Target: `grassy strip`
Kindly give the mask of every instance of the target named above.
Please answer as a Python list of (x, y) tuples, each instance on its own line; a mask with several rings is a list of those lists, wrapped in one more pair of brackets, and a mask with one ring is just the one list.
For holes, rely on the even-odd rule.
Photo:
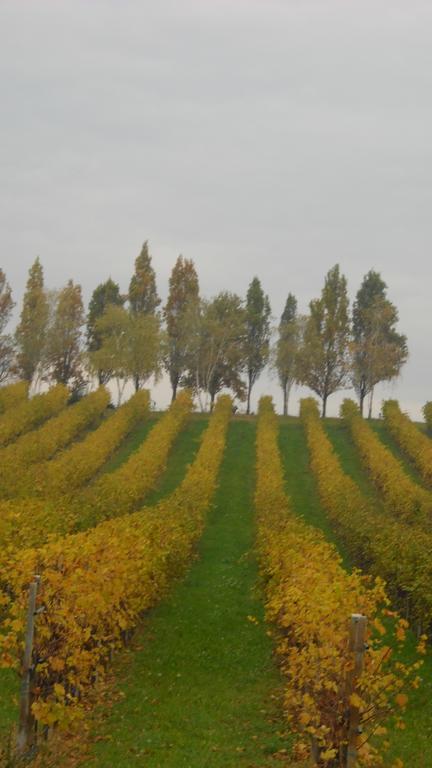
[(320, 501), (315, 480), (309, 466), (309, 455), (303, 427), (299, 419), (281, 419), (279, 434), (279, 442), (285, 473), (287, 494), (290, 498), (293, 511), (304, 519), (307, 523), (321, 529), (331, 543), (336, 544), (347, 569), (352, 567), (349, 556), (340, 545)]
[(126, 462), (133, 453), (138, 450), (150, 431), (161, 417), (164, 412), (152, 413), (149, 418), (138, 425), (125, 439), (115, 452), (101, 468), (99, 472), (92, 480), (101, 475), (107, 473), (113, 472)]
[(274, 695), (280, 688), (280, 677), (272, 658), (272, 643), (263, 626), (263, 608), (255, 589), (258, 568), (250, 550), (254, 543), (253, 508), (252, 504), (255, 424), (249, 421), (235, 421), (230, 427), (226, 452), (220, 475), (214, 509), (199, 547), (200, 557), (183, 582), (177, 585), (170, 598), (154, 610), (136, 639), (134, 652), (117, 671), (119, 678), (116, 701), (94, 735), (94, 759), (89, 765), (103, 766), (114, 765), (118, 768), (139, 766), (173, 768), (231, 768), (274, 765), (274, 754), (287, 747), (282, 724), (278, 719)]

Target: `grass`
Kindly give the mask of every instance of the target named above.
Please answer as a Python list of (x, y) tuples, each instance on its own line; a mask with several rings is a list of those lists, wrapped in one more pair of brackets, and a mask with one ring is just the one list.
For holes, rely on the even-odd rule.
[[(89, 765), (131, 768), (145, 764), (147, 768), (223, 768), (263, 768), (274, 764), (274, 753), (283, 757), (290, 744), (280, 714), (278, 698), (281, 686), (280, 676), (272, 656), (272, 643), (263, 620), (262, 598), (257, 592), (257, 565), (253, 554), (254, 534), (252, 493), (254, 485), (254, 422), (237, 420), (231, 423), (215, 504), (199, 547), (199, 556), (184, 581), (176, 585), (170, 597), (150, 614), (136, 637), (134, 650), (123, 655), (116, 668), (117, 681), (113, 707), (93, 734), (95, 759)], [(257, 623), (249, 621), (250, 616), (256, 617)]]
[(119, 447), (103, 466), (98, 474), (103, 474), (112, 472), (120, 467), (130, 456), (134, 452), (138, 449), (156, 423), (163, 414), (159, 412), (152, 413), (150, 417), (143, 420), (126, 438)]

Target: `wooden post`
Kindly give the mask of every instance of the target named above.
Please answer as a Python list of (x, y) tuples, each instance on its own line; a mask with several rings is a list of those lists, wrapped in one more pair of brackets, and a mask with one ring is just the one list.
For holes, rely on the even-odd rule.
[(353, 653), (354, 658), (353, 663), (353, 668), (348, 675), (347, 684), (347, 696), (349, 709), (348, 738), (346, 768), (354, 768), (357, 761), (357, 751), (358, 739), (361, 732), (360, 728), (361, 716), (359, 708), (350, 703), (350, 698), (352, 693), (356, 692), (357, 682), (362, 672), (364, 664), (364, 654), (367, 647), (366, 640), (367, 618), (360, 614), (354, 614), (351, 616), (349, 640), (349, 651)]
[(27, 748), (31, 746), (34, 736), (34, 723), (31, 711), (31, 685), (33, 678), (33, 646), (35, 627), (36, 605), (37, 594), (40, 581), (40, 576), (35, 576), (34, 581), (30, 584), (25, 641), (25, 646), (22, 670), (22, 678), (19, 709), (19, 719), (17, 739), (17, 750), (18, 754), (23, 754)]

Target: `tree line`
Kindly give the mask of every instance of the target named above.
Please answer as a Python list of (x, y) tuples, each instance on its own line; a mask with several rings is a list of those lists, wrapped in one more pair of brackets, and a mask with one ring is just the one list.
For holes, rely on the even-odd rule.
[(229, 291), (222, 291), (210, 300), (200, 296), (198, 275), (193, 261), (179, 256), (170, 275), (167, 301), (163, 307), (157, 291), (155, 274), (147, 241), (137, 258), (127, 293), (122, 295), (119, 285), (109, 278), (94, 289), (86, 315), (80, 285), (71, 280), (57, 292), (46, 290), (42, 265), (38, 257), (30, 268), (18, 324), (13, 335), (5, 332), (14, 308), (11, 288), (4, 272), (0, 268), (0, 383), (17, 376), (33, 384), (43, 381), (63, 383), (77, 396), (94, 378), (102, 385), (114, 380), (120, 403), (127, 383), (132, 381), (137, 391), (153, 376), (158, 379), (164, 371), (168, 374), (174, 400), (179, 386), (192, 387), (203, 410), (213, 407), (216, 394), (227, 388), (250, 410), (253, 386), (267, 365), (276, 373), (283, 392), (283, 412), (287, 415), (290, 392), (294, 385), (306, 385), (321, 398), (324, 416), (329, 395), (341, 389), (355, 388), (362, 413), (367, 397), (371, 414), (374, 388), (379, 382), (394, 379), (407, 359), (408, 351), (406, 337), (397, 331), (398, 311), (387, 296), (387, 286), (378, 272), (371, 270), (365, 276), (350, 310), (346, 279), (337, 264), (327, 273), (320, 297), (312, 300), (306, 314), (299, 314), (296, 297), (290, 292), (277, 328), (273, 329), (270, 302), (257, 276), (251, 280), (245, 298)]

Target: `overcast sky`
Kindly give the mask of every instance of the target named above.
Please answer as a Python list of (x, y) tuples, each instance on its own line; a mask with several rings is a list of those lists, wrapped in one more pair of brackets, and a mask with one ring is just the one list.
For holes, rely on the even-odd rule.
[[(125, 291), (142, 241), (148, 238), (161, 294), (166, 297), (168, 277), (178, 253), (195, 260), (204, 296), (226, 288), (244, 295), (251, 278), (257, 273), (270, 297), (275, 319), (280, 315), (288, 291), (296, 293), (302, 311), (320, 291), (326, 271), (338, 261), (353, 297), (365, 272), (372, 268), (380, 271), (400, 312), (400, 330), (408, 335), (410, 358), (398, 383), (379, 392), (378, 397), (395, 395), (414, 417), (432, 393), (431, 326), (432, 273), (431, 244), (432, 96), (431, 2), (303, 0), (90, 0), (0, 0), (0, 262), (20, 302), (31, 262), (40, 255), (48, 287), (61, 287), (70, 276), (82, 284), (87, 301), (94, 287), (110, 275)], [(275, 382), (263, 376), (254, 393), (271, 392), (281, 401)], [(336, 413), (339, 398), (329, 400), (329, 413)], [(163, 385), (157, 395), (162, 404), (168, 393)]]

